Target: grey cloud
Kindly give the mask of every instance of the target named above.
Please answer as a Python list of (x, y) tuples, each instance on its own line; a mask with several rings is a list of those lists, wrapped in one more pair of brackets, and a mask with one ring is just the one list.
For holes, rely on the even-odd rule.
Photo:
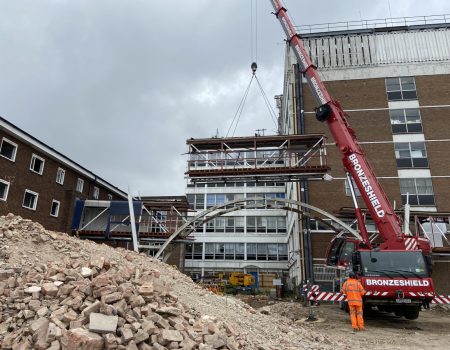
[[(250, 78), (250, 2), (242, 0), (132, 0), (54, 0), (2, 1), (0, 16), (0, 115), (124, 190), (130, 186), (134, 193), (145, 195), (180, 194), (184, 192), (185, 140), (190, 137), (211, 137), (218, 130), (224, 136)], [(284, 43), (281, 27), (271, 12), (270, 1), (258, 1), (258, 76), (270, 100), (282, 91)], [(286, 6), (297, 24), (343, 21), (364, 18), (385, 18), (388, 14), (386, 2), (348, 0), (342, 1), (317, 0), (313, 2), (286, 0)], [(249, 97), (237, 131), (237, 135), (252, 134), (256, 128), (266, 128), (273, 131), (274, 126), (255, 85)], [(398, 0), (390, 2), (393, 15), (414, 15), (449, 12), (450, 3), (433, 0), (427, 2)]]

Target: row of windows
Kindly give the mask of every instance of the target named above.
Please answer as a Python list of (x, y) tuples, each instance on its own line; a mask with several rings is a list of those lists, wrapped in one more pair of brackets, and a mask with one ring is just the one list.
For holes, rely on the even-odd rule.
[(189, 243), (191, 244), (186, 244), (185, 259), (202, 260), (249, 260), (272, 261), (288, 261), (288, 249), (287, 244), (267, 243)]
[[(33, 191), (26, 189), (24, 195), (23, 200), (22, 207), (32, 210), (36, 210), (38, 201), (39, 194)], [(0, 179), (0, 201), (7, 201), (8, 193), (9, 191), (10, 183), (4, 180)], [(58, 217), (59, 213), (60, 205), (60, 201), (53, 199), (51, 207), (50, 215), (54, 217)]]
[[(11, 141), (6, 138), (2, 138), (2, 141), (0, 145), (0, 155), (5, 158), (13, 162), (15, 162), (18, 146), (17, 144)], [(32, 154), (30, 165), (30, 171), (42, 175), (44, 171), (45, 159), (35, 154)], [(65, 170), (59, 167), (57, 170), (55, 182), (63, 186), (65, 178)], [(82, 193), (84, 186), (84, 180), (78, 177), (76, 185), (76, 191)], [(95, 186), (93, 190), (93, 198), (98, 200), (100, 189)], [(111, 201), (112, 195), (109, 194), (108, 197)]]
[[(225, 217), (218, 217), (208, 221), (205, 225), (205, 232), (211, 233), (216, 232), (243, 233), (245, 232), (250, 233), (286, 233), (286, 216), (227, 216)], [(203, 227), (199, 227), (196, 232), (203, 232)]]
[(191, 209), (200, 210), (205, 209), (205, 205), (206, 203), (206, 208), (210, 208), (216, 206), (224, 204), (231, 201), (247, 198), (263, 198), (268, 201), (275, 199), (285, 199), (285, 193), (249, 193), (246, 195), (242, 193), (237, 194), (194, 194), (188, 194), (187, 199), (189, 203)]
[[(402, 198), (402, 203), (405, 204), (407, 203), (407, 197), (409, 197), (408, 201), (410, 205), (417, 205), (424, 206), (435, 205), (434, 190), (433, 192), (432, 179), (430, 178), (400, 178), (400, 190)], [(350, 190), (347, 181), (344, 181), (345, 185), (346, 195), (351, 196)], [(354, 182), (353, 183), (353, 187), (357, 196), (361, 196), (361, 195)]]

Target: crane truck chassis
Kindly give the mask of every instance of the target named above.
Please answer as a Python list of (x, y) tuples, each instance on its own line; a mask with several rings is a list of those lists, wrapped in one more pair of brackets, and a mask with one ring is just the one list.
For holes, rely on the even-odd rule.
[(315, 111), (318, 120), (327, 124), (342, 158), (342, 162), (346, 171), (353, 179), (364, 201), (382, 240), (381, 244), (375, 244), (370, 241), (365, 225), (363, 216), (353, 192), (353, 199), (355, 206), (355, 214), (362, 239), (360, 240), (350, 237), (341, 237), (333, 239), (328, 249), (327, 265), (340, 267), (348, 271), (353, 268), (367, 292), (364, 298), (365, 306), (376, 306), (387, 311), (391, 310), (410, 319), (416, 319), (423, 304), (426, 308), (434, 296), (434, 286), (431, 277), (431, 247), (429, 241), (423, 237), (408, 235), (402, 232), (401, 220), (396, 214), (356, 138), (355, 132), (348, 123), (347, 116), (339, 102), (331, 97), (321, 79), (300, 37), (297, 33), (280, 0), (271, 0), (276, 15), (286, 35), (289, 44), (296, 57), (300, 69), (310, 88), (318, 106)]

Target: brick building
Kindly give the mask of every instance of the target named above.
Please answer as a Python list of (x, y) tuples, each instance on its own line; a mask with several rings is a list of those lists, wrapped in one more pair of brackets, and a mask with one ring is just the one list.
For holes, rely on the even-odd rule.
[[(450, 292), (450, 271), (448, 242), (450, 203), (450, 165), (447, 161), (450, 147), (450, 128), (448, 122), (450, 114), (450, 29), (448, 24), (416, 24), (411, 26), (380, 28), (368, 28), (345, 31), (314, 32), (314, 27), (303, 28), (302, 38), (331, 95), (340, 102), (348, 114), (350, 123), (388, 197), (401, 216), (408, 196), (412, 207), (411, 220), (418, 218), (423, 225), (425, 217), (432, 217), (439, 225), (441, 232), (428, 232), (434, 251), (433, 277), (439, 292)], [(351, 223), (354, 217), (351, 210), (353, 206), (339, 151), (335, 147), (327, 125), (316, 120), (314, 109), (316, 105), (306, 82), (302, 80), (292, 53), (288, 53), (282, 113), (284, 133), (323, 133), (328, 135), (328, 163), (331, 168), (331, 181), (309, 181), (302, 184), (290, 185), (298, 187), (294, 194), (307, 193), (307, 200), (313, 205), (340, 216)], [(312, 260), (315, 274), (323, 267), (326, 248), (334, 234), (325, 226), (316, 220), (307, 220), (300, 231), (311, 237)], [(290, 246), (290, 251), (300, 251), (305, 257), (307, 246)], [(368, 231), (376, 231), (372, 222), (367, 220)], [(361, 199), (360, 206), (365, 207)]]
[(93, 173), (4, 119), (0, 117), (0, 215), (11, 213), (40, 223), (47, 229), (70, 233), (73, 208), (76, 198), (100, 200), (126, 199), (126, 193), (117, 188)]

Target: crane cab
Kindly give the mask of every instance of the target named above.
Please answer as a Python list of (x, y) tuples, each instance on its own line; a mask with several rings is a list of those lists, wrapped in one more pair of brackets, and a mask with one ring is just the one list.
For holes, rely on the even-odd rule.
[(331, 242), (327, 250), (326, 261), (326, 265), (330, 266), (341, 267), (346, 267), (352, 264), (352, 256), (353, 252), (357, 250), (360, 246), (361, 242), (356, 239), (345, 237), (335, 237)]

